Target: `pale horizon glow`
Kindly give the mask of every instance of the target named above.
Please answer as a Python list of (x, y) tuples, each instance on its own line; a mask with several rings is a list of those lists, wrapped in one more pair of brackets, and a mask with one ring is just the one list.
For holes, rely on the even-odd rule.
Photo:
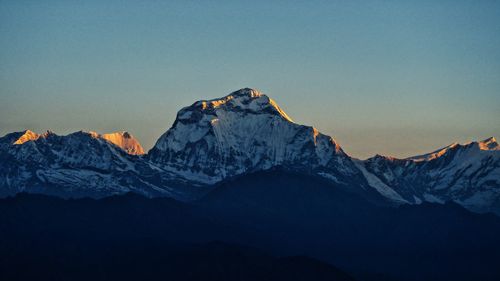
[(323, 133), (332, 136), (349, 155), (363, 159), (378, 154), (404, 158), (431, 152), (456, 142), (462, 143), (500, 136), (500, 2), (496, 1), (264, 1), (241, 2), (235, 1), (150, 1), (143, 3), (132, 1), (55, 1), (29, 2), (0, 0), (0, 135), (28, 129), (40, 134), (47, 130), (63, 135), (81, 130), (105, 133), (127, 131), (136, 137), (147, 152), (172, 124), (178, 110), (197, 101), (218, 98), (244, 87), (254, 88), (269, 96), (297, 123), (313, 126)]

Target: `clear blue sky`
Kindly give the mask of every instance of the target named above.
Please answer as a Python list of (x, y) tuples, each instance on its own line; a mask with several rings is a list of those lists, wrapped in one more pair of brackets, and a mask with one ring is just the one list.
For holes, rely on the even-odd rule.
[(0, 1), (0, 134), (29, 128), (38, 132), (50, 129), (61, 135), (81, 129), (101, 132), (128, 130), (148, 149), (173, 122), (178, 109), (197, 100), (219, 97), (243, 87), (256, 88), (269, 95), (297, 122), (314, 126), (337, 139), (349, 154), (363, 158), (377, 153), (402, 157), (425, 152), (456, 141), (462, 142), (494, 136), (500, 138), (500, 1), (186, 1)]

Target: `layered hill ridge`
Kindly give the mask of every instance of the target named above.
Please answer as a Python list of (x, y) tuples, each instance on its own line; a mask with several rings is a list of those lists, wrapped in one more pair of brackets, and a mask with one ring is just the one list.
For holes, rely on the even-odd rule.
[(495, 138), (464, 144), (455, 143), (430, 153), (403, 159), (378, 155), (364, 161), (351, 158), (332, 137), (320, 133), (317, 129), (294, 122), (274, 100), (254, 89), (244, 88), (217, 99), (201, 100), (181, 109), (178, 113), (172, 127), (160, 137), (153, 148), (146, 154), (136, 139), (128, 131), (101, 135), (94, 132), (78, 132), (65, 136), (59, 136), (51, 132), (40, 134), (29, 131), (12, 133), (0, 138), (0, 195), (11, 194), (23, 191), (78, 197), (82, 196), (101, 197), (119, 193), (134, 192), (150, 196), (167, 196), (187, 201), (195, 199), (210, 191), (217, 183), (241, 175), (277, 168), (287, 171), (321, 177), (341, 187), (369, 197), (375, 194), (382, 200), (399, 204), (418, 204), (422, 202), (441, 202), (454, 201), (474, 211), (500, 211), (500, 149)]

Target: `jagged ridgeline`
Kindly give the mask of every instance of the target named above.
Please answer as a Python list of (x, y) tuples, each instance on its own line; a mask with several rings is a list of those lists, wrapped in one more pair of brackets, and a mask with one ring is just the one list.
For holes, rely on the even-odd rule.
[(295, 123), (272, 99), (256, 90), (245, 88), (218, 99), (198, 101), (180, 110), (172, 127), (159, 138), (155, 145), (146, 155), (136, 139), (128, 131), (102, 135), (92, 132), (78, 132), (61, 137), (51, 132), (39, 134), (29, 131), (8, 134), (0, 139), (0, 195), (5, 196), (23, 192), (41, 193), (67, 197), (91, 197), (98, 198), (129, 192), (139, 193), (150, 197), (165, 196), (185, 201), (198, 199), (223, 181), (256, 172), (275, 169), (322, 178), (338, 187), (387, 204), (419, 204), (423, 202), (456, 202), (474, 211), (492, 211), (500, 213), (500, 151), (497, 141), (493, 138), (461, 145), (454, 144), (428, 154), (402, 159), (378, 155), (366, 160), (355, 159), (346, 154), (335, 140), (312, 127)]

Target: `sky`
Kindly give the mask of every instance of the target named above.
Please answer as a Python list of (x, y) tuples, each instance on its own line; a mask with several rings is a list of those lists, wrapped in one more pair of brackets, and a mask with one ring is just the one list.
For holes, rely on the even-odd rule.
[(209, 1), (61, 1), (0, 1), (0, 134), (28, 129), (40, 132), (51, 130), (61, 135), (80, 130), (90, 130), (102, 133), (125, 130), (135, 135), (147, 151), (173, 123), (178, 110), (198, 100), (217, 98), (244, 87), (256, 88), (274, 99), (295, 122), (313, 126), (336, 139), (347, 153), (355, 157), (365, 158), (378, 154), (405, 157), (432, 151), (454, 142), (465, 142), (500, 136), (500, 1)]

